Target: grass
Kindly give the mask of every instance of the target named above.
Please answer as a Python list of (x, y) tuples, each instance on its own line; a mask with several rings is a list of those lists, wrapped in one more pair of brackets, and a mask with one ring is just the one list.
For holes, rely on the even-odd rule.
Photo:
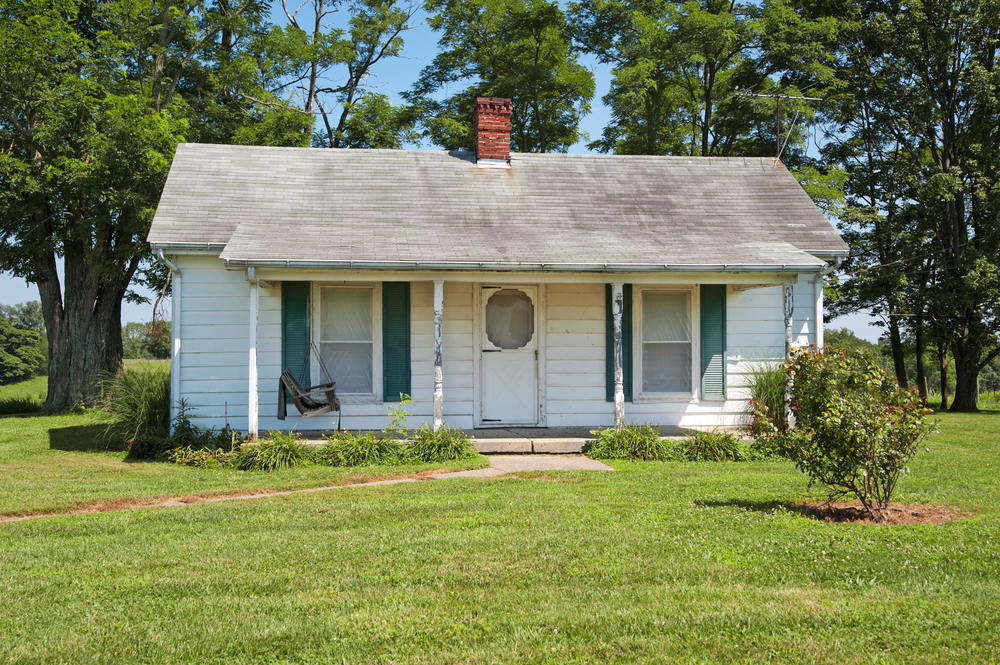
[(315, 466), (279, 470), (272, 473), (229, 470), (206, 470), (167, 463), (126, 460), (125, 453), (106, 450), (100, 438), (107, 426), (107, 417), (95, 410), (79, 415), (5, 419), (0, 430), (0, 516), (63, 512), (91, 506), (133, 500), (150, 501), (163, 498), (247, 492), (258, 489), (296, 489), (354, 482), (371, 478), (388, 478), (437, 468), (454, 469), (476, 468), (483, 465), (482, 458), (462, 462), (349, 469)]
[[(464, 479), (360, 488), (251, 501), (49, 518), (0, 526), (0, 662), (149, 663), (504, 662), (992, 662), (1000, 657), (1000, 476), (997, 472), (1000, 414), (944, 415), (940, 430), (912, 462), (913, 474), (901, 483), (899, 501), (949, 504), (970, 512), (971, 518), (941, 525), (896, 527), (825, 524), (794, 510), (795, 502), (808, 495), (805, 477), (783, 461), (738, 464), (614, 461), (615, 472), (548, 472), (490, 479)], [(3, 431), (0, 498), (10, 504), (10, 479), (28, 474), (10, 472), (21, 460), (71, 455), (74, 463), (106, 458), (107, 453), (41, 450), (36, 429), (33, 444), (11, 444)], [(240, 475), (146, 463), (131, 466), (181, 472), (170, 483)], [(97, 465), (88, 473), (96, 484), (128, 470)], [(44, 483), (62, 483), (65, 477), (53, 474)]]

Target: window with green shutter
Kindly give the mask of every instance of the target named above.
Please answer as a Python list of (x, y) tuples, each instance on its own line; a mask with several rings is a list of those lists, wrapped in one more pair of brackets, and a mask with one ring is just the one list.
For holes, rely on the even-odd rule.
[(382, 302), (383, 308), (382, 324), (383, 328), (383, 402), (400, 402), (400, 394), (411, 394), (410, 322), (410, 282), (384, 282)]
[[(633, 354), (632, 339), (633, 321), (632, 298), (632, 284), (623, 284), (622, 344), (623, 358), (622, 366), (623, 372), (623, 388), (625, 401), (629, 402), (633, 401), (632, 387)], [(606, 284), (606, 399), (610, 402), (614, 401), (614, 379), (615, 375), (614, 358), (614, 317), (612, 284)]]
[[(281, 339), (282, 359), (282, 370), (289, 369), (301, 386), (310, 386), (310, 282), (286, 281), (282, 284), (282, 302), (281, 315), (282, 335)], [(290, 401), (292, 397), (286, 392), (286, 401)]]
[(726, 343), (726, 303), (727, 285), (701, 285), (700, 313), (701, 347), (701, 399), (706, 400), (726, 400), (726, 363), (725, 359)]

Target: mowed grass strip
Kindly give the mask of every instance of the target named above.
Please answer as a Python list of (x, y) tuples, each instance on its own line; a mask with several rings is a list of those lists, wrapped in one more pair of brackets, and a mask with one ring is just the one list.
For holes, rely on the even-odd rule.
[(996, 415), (947, 416), (900, 489), (902, 501), (945, 503), (969, 512), (970, 518), (939, 525), (873, 526), (822, 523), (793, 509), (807, 495), (805, 478), (785, 463), (613, 463), (616, 472), (547, 472), (538, 476), (446, 480), (179, 508), (50, 518), (0, 526), (0, 661), (27, 663), (599, 662), (992, 662), (1000, 658), (1000, 539)]
[(432, 464), (347, 469), (324, 466), (299, 467), (270, 473), (229, 470), (205, 470), (163, 462), (125, 460), (125, 453), (106, 450), (98, 437), (107, 425), (107, 418), (98, 411), (89, 411), (80, 415), (0, 419), (0, 518), (45, 513), (59, 513), (91, 508), (104, 508), (176, 498), (248, 493), (259, 490), (289, 490), (352, 483), (375, 479), (411, 476), (434, 469), (457, 470), (482, 467), (486, 462), (481, 459)]

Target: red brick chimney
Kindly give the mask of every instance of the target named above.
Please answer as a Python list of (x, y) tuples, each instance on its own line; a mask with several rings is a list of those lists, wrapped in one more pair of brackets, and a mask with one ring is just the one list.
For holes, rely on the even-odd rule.
[(473, 125), (475, 140), (475, 149), (477, 161), (482, 160), (499, 160), (505, 162), (510, 159), (510, 140), (512, 103), (510, 99), (477, 97)]

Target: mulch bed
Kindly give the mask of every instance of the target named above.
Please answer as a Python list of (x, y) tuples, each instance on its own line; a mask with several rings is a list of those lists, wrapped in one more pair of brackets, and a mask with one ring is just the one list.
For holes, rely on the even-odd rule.
[(798, 503), (797, 508), (803, 513), (827, 522), (848, 523), (872, 525), (898, 525), (939, 524), (968, 517), (969, 514), (948, 506), (920, 504), (890, 504), (885, 521), (877, 522), (871, 519), (858, 500), (849, 502), (819, 503)]

